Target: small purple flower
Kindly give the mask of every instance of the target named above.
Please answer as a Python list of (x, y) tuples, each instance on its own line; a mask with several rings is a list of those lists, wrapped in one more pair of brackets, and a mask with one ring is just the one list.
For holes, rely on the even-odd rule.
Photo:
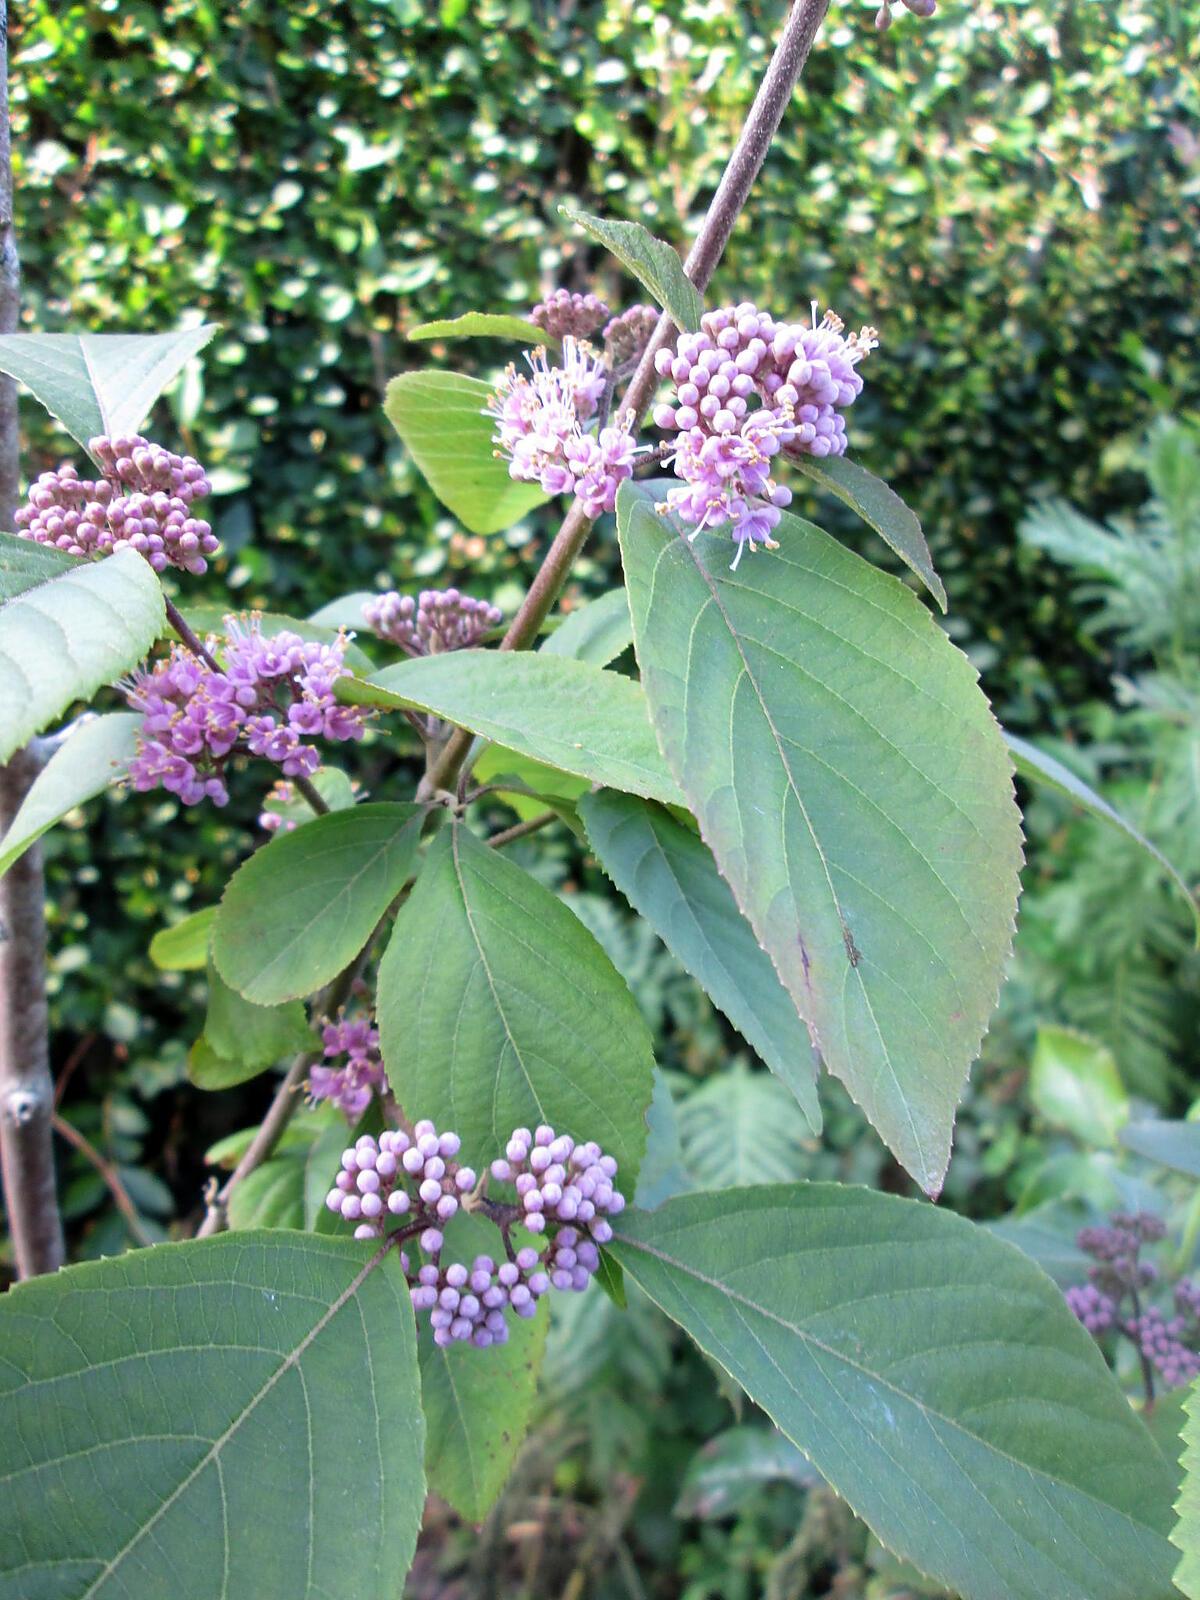
[(348, 1020), (340, 1016), (337, 1021), (325, 1024), (322, 1033), (325, 1061), (310, 1068), (308, 1087), (310, 1099), (315, 1103), (325, 1100), (332, 1101), (351, 1123), (357, 1121), (369, 1104), (374, 1093), (387, 1087), (379, 1046), (379, 1033), (366, 1017)]
[(514, 480), (538, 483), (546, 494), (576, 494), (591, 517), (613, 508), (618, 484), (632, 474), (634, 462), (641, 452), (630, 430), (631, 416), (600, 431), (599, 437), (584, 428), (595, 416), (609, 380), (609, 370), (569, 336), (564, 338), (559, 366), (551, 366), (543, 348), (526, 357), (532, 374), (527, 377), (511, 365), (485, 411), (497, 424), (494, 438)]

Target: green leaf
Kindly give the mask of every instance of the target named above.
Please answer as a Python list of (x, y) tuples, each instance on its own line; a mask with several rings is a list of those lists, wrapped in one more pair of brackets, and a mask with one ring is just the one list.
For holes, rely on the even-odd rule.
[(76, 807), (108, 788), (123, 775), (136, 750), (136, 733), (142, 719), (134, 713), (111, 713), (80, 724), (54, 753), (26, 795), (7, 833), (0, 840), (0, 876), (43, 834)]
[(560, 214), (581, 226), (609, 250), (670, 314), (680, 329), (698, 331), (704, 307), (701, 295), (684, 271), (683, 265), (675, 249), (653, 235), (639, 223), (603, 219), (566, 206), (559, 206)]
[(347, 679), (339, 681), (337, 696), (348, 703), (426, 710), (543, 763), (611, 787), (674, 803), (683, 800), (659, 753), (643, 696), (636, 682), (616, 673), (603, 671), (584, 662), (542, 653), (463, 650), (401, 662), (366, 681)]
[[(425, 1468), (430, 1489), (449, 1503), (467, 1522), (478, 1523), (487, 1515), (503, 1487), (527, 1431), (532, 1414), (549, 1321), (548, 1308), (544, 1303), (532, 1320), (509, 1316), (509, 1341), (482, 1350), (461, 1342), (444, 1349), (434, 1345), (427, 1318), (423, 1318), (418, 1344), (426, 1434)], [(446, 1246), (453, 1246), (453, 1259), (469, 1260), (478, 1254), (498, 1255), (501, 1237), (493, 1225), (478, 1218), (461, 1216), (452, 1223)]]
[(457, 1131), (476, 1166), (500, 1154), (515, 1127), (545, 1122), (581, 1140), (594, 1140), (619, 1161), (622, 1191), (632, 1194), (646, 1138), (645, 1112), (651, 1097), (653, 1057), (650, 1036), (630, 992), (589, 932), (557, 898), (502, 854), (489, 849), (465, 828), (452, 826), (437, 835), (413, 892), (399, 914), (379, 971), (377, 1006), (385, 1066), (398, 1098), (412, 1114)]
[(887, 484), (848, 458), (835, 456), (820, 458), (805, 454), (786, 454), (786, 460), (822, 488), (845, 503), (873, 528), (932, 594), (943, 613), (948, 609), (945, 588), (936, 572), (920, 521), (915, 514)]
[(365, 631), (365, 621), (362, 609), (365, 603), (378, 598), (378, 591), (355, 591), (330, 601), (311, 614), (307, 622), (324, 628), (335, 629), (342, 627)]
[(232, 1191), (227, 1210), (229, 1228), (234, 1230), (263, 1229), (301, 1229), (305, 1227), (304, 1204), (305, 1161), (294, 1154), (286, 1154), (271, 1159), (245, 1176)]
[(676, 1113), (684, 1164), (696, 1187), (715, 1190), (741, 1186), (751, 1182), (792, 1180), (799, 1176), (812, 1130), (800, 1109), (778, 1080), (765, 1073), (749, 1070), (744, 1061), (736, 1061), (726, 1070), (715, 1074), (680, 1100)]
[(601, 669), (613, 661), (632, 643), (633, 634), (627, 594), (622, 587), (612, 590), (567, 615), (559, 625), (540, 645), (540, 654), (571, 657)]
[(149, 954), (152, 961), (160, 970), (175, 971), (201, 970), (207, 966), (212, 925), (216, 916), (216, 907), (207, 907), (190, 914), (177, 923), (161, 930), (153, 936), (149, 948)]
[[(472, 775), (482, 783), (499, 785), (504, 799), (523, 819), (528, 820), (551, 807), (562, 812), (574, 807), (580, 796), (589, 790), (588, 780), (536, 761), (500, 745), (487, 744), (472, 768)], [(529, 795), (515, 785), (522, 785), (533, 793)], [(506, 789), (505, 783), (515, 786)]]
[(263, 1006), (309, 994), (334, 977), (362, 950), (379, 920), (414, 870), (424, 810), (411, 804), (371, 803), (322, 816), (260, 848), (234, 875), (225, 889), (213, 931), (213, 956), (223, 979), (248, 999)]
[(1018, 736), (1006, 731), (1004, 736), (1019, 775), (1032, 783), (1044, 785), (1065, 795), (1090, 814), (1107, 823), (1131, 840), (1155, 860), (1183, 895), (1196, 922), (1197, 934), (1200, 938), (1200, 904), (1183, 876), (1161, 851), (1122, 815), (1063, 764)]
[(388, 383), (384, 411), (434, 493), (472, 533), (485, 534), (505, 530), (548, 499), (538, 486), (511, 479), (506, 463), (494, 456), (494, 421), (483, 413), (492, 391), (486, 382), (450, 372), (422, 371), (400, 375)]
[(1186, 1419), (1183, 1426), (1182, 1485), (1175, 1505), (1178, 1521), (1170, 1536), (1173, 1544), (1183, 1553), (1173, 1577), (1176, 1587), (1189, 1600), (1200, 1600), (1200, 1378), (1190, 1385), (1184, 1405)]
[(1114, 1146), (1121, 1126), (1129, 1119), (1129, 1102), (1115, 1059), (1106, 1046), (1085, 1034), (1064, 1027), (1047, 1025), (1038, 1027), (1028, 1086), (1034, 1107), (1051, 1126), (1064, 1129), (1085, 1144), (1097, 1147)]
[(1121, 1144), (1146, 1159), (1196, 1178), (1200, 1178), (1200, 1122), (1147, 1120), (1125, 1124), (1118, 1136)]
[(156, 400), (188, 362), (219, 331), (216, 324), (207, 324), (164, 334), (21, 334), (0, 336), (0, 369), (26, 386), (75, 439), (86, 448), (91, 437), (135, 433)]
[(395, 1252), (373, 1267), (368, 1246), (290, 1233), (245, 1233), (136, 1251), (27, 1281), (0, 1299), (0, 1475), (4, 1479), (6, 1540), (0, 1547), (0, 1593), (25, 1600), (164, 1600), (251, 1600), (316, 1600), (320, 1595), (398, 1595), (414, 1548), (424, 1497), (421, 1466), (423, 1435), (414, 1327), (407, 1289)]
[(8, 601), (27, 590), (83, 564), (82, 560), (57, 549), (13, 534), (0, 533), (0, 601)]
[(1167, 1600), (1171, 1593), (1170, 1470), (1060, 1293), (1021, 1253), (948, 1211), (844, 1185), (798, 1184), (683, 1196), (651, 1214), (626, 1213), (610, 1247), (632, 1279), (745, 1389), (888, 1547), (969, 1600)]
[(938, 1192), (948, 1160), (955, 1107), (996, 999), (1011, 940), (1021, 858), (1020, 829), (1006, 750), (973, 670), (911, 591), (808, 523), (784, 514), (778, 552), (747, 556), (736, 573), (729, 570), (730, 540), (706, 535), (683, 539), (648, 497), (626, 483), (618, 498), (618, 521), (642, 679), (664, 753), (723, 875), (805, 1020), (827, 1068), (843, 1080), (892, 1151), (929, 1193)]
[(578, 804), (592, 847), (610, 878), (798, 1101), (813, 1132), (821, 1130), (821, 1113), (816, 1090), (816, 1061), (808, 1033), (771, 962), (742, 915), (706, 844), (661, 807), (632, 796), (607, 791), (584, 796)]
[(413, 341), (425, 341), (437, 339), (492, 338), (514, 341), (524, 344), (557, 347), (559, 342), (534, 323), (515, 316), (490, 313), (468, 312), (451, 319), (441, 319), (419, 324), (408, 331), (407, 338)]
[(690, 1176), (685, 1170), (676, 1109), (669, 1085), (662, 1070), (656, 1066), (654, 1073), (653, 1095), (647, 1116), (648, 1131), (645, 1154), (639, 1172), (634, 1201), (641, 1209), (655, 1209), (667, 1199), (693, 1188)]
[(76, 701), (135, 667), (161, 634), (166, 614), (161, 587), (152, 567), (134, 551), (121, 551), (94, 563), (81, 564), (30, 587), (0, 609), (0, 765)]
[(777, 1429), (747, 1424), (728, 1428), (699, 1450), (688, 1465), (674, 1510), (675, 1516), (708, 1520), (733, 1516), (758, 1494), (766, 1483), (787, 1482), (800, 1489), (811, 1488), (821, 1480), (804, 1455)]
[(294, 1000), (279, 1006), (254, 1005), (225, 983), (209, 958), (208, 967), (208, 1004), (202, 1038), (188, 1055), (188, 1076), (198, 1088), (215, 1091), (247, 1081), (291, 1054), (315, 1045), (302, 1003)]
[[(230, 606), (210, 603), (188, 606), (184, 613), (185, 620), (202, 640), (210, 634), (220, 638), (226, 636), (227, 619), (232, 616), (241, 621), (252, 615), (258, 619), (263, 637), (270, 638), (283, 631), (290, 631), (306, 641), (327, 644), (337, 641), (340, 625), (319, 623), (311, 619), (298, 619), (285, 614), (259, 611), (238, 611)], [(344, 658), (348, 666), (358, 673), (370, 674), (374, 669), (374, 662), (354, 641), (346, 642)], [(352, 625), (362, 631), (363, 621), (360, 615)], [(169, 627), (166, 632), (173, 637), (173, 631)]]
[(345, 1118), (326, 1104), (331, 1113), (328, 1123), (311, 1143), (305, 1152), (303, 1194), (304, 1225), (313, 1231), (335, 1233), (345, 1228), (341, 1218), (328, 1210), (325, 1201), (340, 1168), (340, 1159), (344, 1150), (354, 1144), (361, 1133), (382, 1131), (382, 1120), (376, 1102), (372, 1101), (354, 1128), (348, 1128)]

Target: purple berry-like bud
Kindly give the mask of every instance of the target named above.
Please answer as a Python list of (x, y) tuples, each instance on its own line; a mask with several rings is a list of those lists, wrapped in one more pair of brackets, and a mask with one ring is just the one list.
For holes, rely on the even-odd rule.
[(420, 1236), (421, 1248), (428, 1254), (437, 1254), (443, 1246), (443, 1235), (441, 1231), (433, 1227), (425, 1229)]
[(333, 1212), (338, 1213), (341, 1211), (344, 1195), (342, 1190), (335, 1187), (329, 1191), (326, 1197), (326, 1207)]
[(379, 1237), (379, 1231), (372, 1223), (362, 1223), (355, 1229), (354, 1236), (357, 1239), (369, 1239)]
[(477, 1180), (475, 1170), (469, 1167), (460, 1167), (455, 1176), (455, 1183), (460, 1192), (467, 1193), (474, 1188)]
[(384, 1203), (378, 1193), (368, 1193), (363, 1196), (360, 1203), (362, 1217), (370, 1219), (378, 1218), (383, 1212)]
[(500, 1182), (510, 1181), (512, 1177), (512, 1170), (508, 1160), (499, 1159), (492, 1161), (490, 1169), (492, 1177)]
[(452, 1195), (442, 1195), (438, 1201), (435, 1209), (440, 1221), (447, 1222), (458, 1212), (458, 1200)]
[(388, 1197), (387, 1204), (389, 1212), (393, 1215), (403, 1215), (409, 1211), (411, 1203), (409, 1195), (404, 1190), (396, 1189)]

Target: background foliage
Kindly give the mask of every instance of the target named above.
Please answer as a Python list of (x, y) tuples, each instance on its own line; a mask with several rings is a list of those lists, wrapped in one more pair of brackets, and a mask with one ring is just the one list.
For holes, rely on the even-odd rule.
[[(458, 581), (511, 607), (551, 522), (544, 511), (491, 540), (464, 533), (407, 463), (380, 409), (386, 379), (441, 354), (404, 341), (416, 323), (474, 308), (520, 312), (555, 283), (625, 295), (609, 259), (557, 215), (564, 202), (676, 235), (699, 220), (763, 64), (781, 8), (758, 0), (342, 0), (162, 0), (27, 1), (14, 18), (14, 108), (26, 313), (29, 328), (148, 331), (213, 320), (224, 330), (160, 412), (158, 434), (213, 469), (215, 524), (226, 548), (204, 595), (304, 615), (347, 590)], [(1197, 402), (1195, 250), (1200, 194), (1200, 0), (946, 0), (932, 23), (873, 34), (874, 3), (836, 8), (719, 276), (720, 292), (796, 313), (814, 296), (883, 333), (853, 419), (856, 454), (918, 509), (951, 598), (950, 629), (976, 660), (999, 716), (1016, 731), (1060, 737), (1057, 748), (1194, 871), (1196, 638), (1172, 654), (1137, 624), (1159, 612), (1164, 588), (1127, 573), (1106, 579), (1108, 619), (1088, 565), (1035, 533), (1042, 501), (1071, 502), (1091, 518), (1132, 517), (1147, 500), (1142, 439), (1157, 414), (1187, 415)], [(687, 1597), (824, 1594), (831, 1571), (885, 1596), (906, 1580), (773, 1444), (742, 1437), (701, 1458), (697, 1442), (742, 1422), (702, 1361), (639, 1302), (639, 1338), (607, 1337), (606, 1322), (551, 1330), (542, 1426), (477, 1549), (447, 1536), (419, 1558), (411, 1592), (446, 1594), (446, 1581), (482, 1581), (507, 1521), (531, 1515), (563, 1537), (542, 1547), (544, 1592), (609, 1562), (621, 1595), (623, 1562), (660, 1561)], [(185, 1053), (203, 1025), (204, 973), (158, 973), (145, 954), (152, 934), (180, 911), (208, 906), (257, 836), (258, 785), (246, 777), (228, 811), (187, 818), (163, 795), (106, 801), (49, 837), (53, 1025), (64, 1112), (116, 1166), (151, 1238), (197, 1206), (203, 1145), (253, 1120), (267, 1086), (202, 1096), (186, 1083)], [(1125, 1197), (1117, 1168), (1081, 1180), (1079, 1141), (1023, 1091), (1039, 1024), (1085, 1027), (1111, 1049), (1128, 1088), (1166, 1110), (1183, 1110), (1195, 1081), (1200, 978), (1181, 909), (1143, 863), (1056, 801), (1042, 799), (1028, 815), (1031, 855), (1015, 974), (962, 1116), (946, 1197), (975, 1215)], [(631, 983), (681, 1102), (682, 1163), (704, 1184), (743, 1181), (738, 1150), (710, 1130), (773, 1119), (764, 1175), (904, 1184), (836, 1086), (827, 1087), (823, 1143), (779, 1119), (771, 1080), (740, 1066), (721, 1088), (707, 1076), (743, 1046), (569, 839), (538, 856), (546, 883), (564, 893)], [(117, 1249), (127, 1231), (94, 1167), (62, 1147), (74, 1253)], [(75, 452), (27, 401), (28, 474)], [(616, 572), (615, 537), (603, 527), (577, 570), (579, 592), (599, 592)], [(811, 498), (797, 483), (797, 506), (853, 542), (866, 536), (836, 502)], [(462, 345), (454, 361), (487, 376), (502, 347)], [(354, 776), (371, 793), (382, 772), (368, 743)], [(1182, 519), (1196, 561), (1200, 474)], [(581, 1342), (601, 1389), (581, 1386)]]

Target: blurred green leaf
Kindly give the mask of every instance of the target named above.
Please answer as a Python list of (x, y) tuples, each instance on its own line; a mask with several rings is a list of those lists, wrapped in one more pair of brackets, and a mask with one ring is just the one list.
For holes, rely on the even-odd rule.
[(523, 344), (557, 346), (558, 342), (535, 324), (518, 317), (491, 313), (469, 312), (453, 318), (436, 320), (416, 325), (408, 330), (407, 337), (415, 342), (439, 339), (486, 338), (514, 340)]
[(1112, 1147), (1129, 1114), (1129, 1104), (1116, 1061), (1109, 1050), (1094, 1039), (1066, 1028), (1043, 1024), (1038, 1030), (1030, 1071), (1029, 1090), (1034, 1107), (1050, 1125), (1067, 1130), (1084, 1144), (1100, 1147)]
[(207, 907), (184, 917), (181, 921), (161, 930), (152, 939), (149, 948), (150, 959), (162, 970), (173, 971), (203, 970), (207, 965), (212, 926), (216, 916), (217, 907)]

